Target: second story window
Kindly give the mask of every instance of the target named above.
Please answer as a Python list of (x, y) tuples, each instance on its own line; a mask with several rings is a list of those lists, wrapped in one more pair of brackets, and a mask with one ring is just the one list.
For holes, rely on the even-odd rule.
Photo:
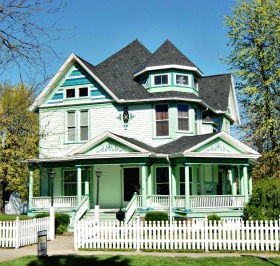
[(188, 75), (176, 74), (176, 80), (175, 78), (176, 85), (184, 86), (188, 86), (189, 84), (189, 77)]
[(85, 98), (89, 96), (89, 88), (87, 87), (79, 87), (77, 88), (69, 88), (65, 89), (65, 99), (72, 99)]
[(168, 108), (168, 104), (161, 104), (155, 106), (156, 118), (155, 116), (156, 124), (156, 136), (168, 136), (169, 134), (169, 123)]
[(155, 86), (166, 85), (168, 84), (168, 75), (166, 74), (162, 75), (158, 75), (154, 76), (154, 84)]
[(189, 109), (188, 105), (184, 104), (179, 104), (177, 105), (178, 121), (178, 130), (183, 131), (189, 131)]
[(87, 110), (83, 110), (79, 111), (68, 111), (67, 114), (67, 123), (66, 121), (67, 126), (67, 130), (66, 141), (68, 142), (72, 142), (87, 141), (89, 137), (89, 111)]

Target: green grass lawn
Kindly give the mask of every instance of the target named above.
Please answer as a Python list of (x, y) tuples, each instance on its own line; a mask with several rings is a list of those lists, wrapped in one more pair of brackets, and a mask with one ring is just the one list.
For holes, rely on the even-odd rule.
[(60, 266), (64, 265), (71, 266), (77, 265), (88, 266), (96, 265), (105, 266), (112, 266), (116, 265), (123, 266), (159, 266), (166, 265), (179, 266), (183, 265), (194, 266), (198, 265), (202, 266), (206, 265), (221, 266), (227, 265), (232, 266), (247, 266), (254, 265), (252, 266), (269, 265), (280, 265), (280, 258), (267, 258), (247, 256), (226, 258), (208, 258), (210, 257), (195, 259), (184, 257), (165, 257), (133, 255), (128, 256), (120, 255), (113, 256), (105, 255), (100, 255), (96, 256), (52, 256), (40, 259), (35, 256), (29, 256), (18, 259), (0, 263), (1, 266)]
[(19, 217), (20, 220), (26, 220), (30, 218), (26, 215), (14, 215), (0, 214), (0, 221), (12, 221), (16, 220), (16, 217)]

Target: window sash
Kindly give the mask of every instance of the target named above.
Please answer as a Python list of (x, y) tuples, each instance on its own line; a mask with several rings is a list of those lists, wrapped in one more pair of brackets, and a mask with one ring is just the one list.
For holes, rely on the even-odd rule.
[(178, 123), (178, 130), (187, 131), (189, 131), (189, 109), (188, 105), (180, 104), (177, 105)]
[(154, 76), (154, 85), (158, 86), (159, 85), (167, 85), (168, 83), (168, 75), (166, 74), (164, 75), (158, 75)]
[(76, 121), (75, 116), (75, 112), (68, 112), (67, 115), (67, 140), (70, 141), (75, 141), (75, 134), (76, 126), (75, 128)]
[(156, 187), (157, 195), (169, 195), (169, 168), (167, 167), (157, 167), (156, 170)]
[(175, 78), (176, 85), (187, 86), (189, 85), (189, 77), (190, 76), (181, 74), (177, 74), (176, 73)]
[(156, 136), (168, 136), (169, 134), (169, 120), (168, 109), (168, 105), (166, 104), (162, 104), (164, 105), (156, 105), (155, 110), (156, 108)]

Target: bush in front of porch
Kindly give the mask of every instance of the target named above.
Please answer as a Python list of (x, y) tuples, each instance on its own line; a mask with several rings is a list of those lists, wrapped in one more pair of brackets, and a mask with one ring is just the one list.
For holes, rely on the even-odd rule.
[(152, 212), (148, 212), (145, 216), (145, 221), (149, 222), (158, 221), (168, 221), (168, 213), (164, 212), (156, 211), (150, 211)]

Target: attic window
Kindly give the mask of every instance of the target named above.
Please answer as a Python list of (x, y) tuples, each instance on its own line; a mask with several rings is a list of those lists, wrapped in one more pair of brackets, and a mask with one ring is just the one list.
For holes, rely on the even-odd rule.
[(71, 89), (67, 89), (66, 92), (66, 98), (75, 98), (75, 88)]
[(176, 74), (176, 80), (175, 78), (176, 85), (186, 86), (189, 85), (189, 76), (180, 74)]
[(164, 75), (158, 75), (154, 76), (154, 85), (156, 86), (163, 85), (167, 85), (168, 83), (168, 75), (166, 74)]
[(88, 95), (88, 88), (86, 87), (81, 87), (83, 88), (79, 88), (79, 97), (87, 97)]

